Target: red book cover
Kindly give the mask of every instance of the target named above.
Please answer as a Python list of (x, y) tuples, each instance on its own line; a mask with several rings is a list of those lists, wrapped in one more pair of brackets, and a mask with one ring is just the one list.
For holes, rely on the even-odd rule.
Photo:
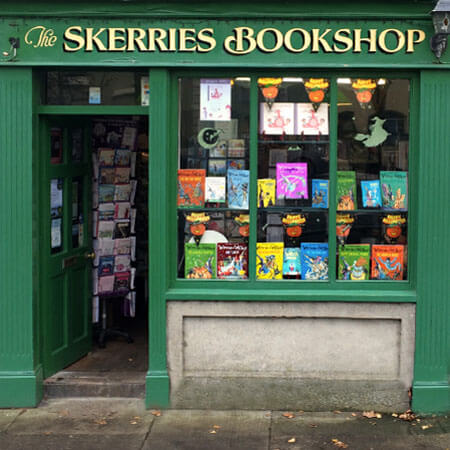
[(388, 280), (403, 280), (404, 262), (404, 245), (372, 245), (371, 266), (371, 279)]
[(184, 207), (200, 207), (204, 206), (205, 198), (205, 185), (206, 169), (178, 169), (178, 192), (177, 205)]
[(217, 278), (222, 279), (248, 279), (248, 248), (247, 244), (241, 243), (217, 243)]

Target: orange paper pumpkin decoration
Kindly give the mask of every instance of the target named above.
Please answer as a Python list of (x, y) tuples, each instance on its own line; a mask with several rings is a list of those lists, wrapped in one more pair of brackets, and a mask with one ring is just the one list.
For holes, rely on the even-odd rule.
[(262, 90), (263, 95), (265, 99), (274, 99), (277, 97), (278, 93), (278, 87), (276, 86), (270, 86), (266, 87), (263, 87)]
[(206, 229), (206, 226), (202, 223), (195, 223), (190, 225), (190, 229), (191, 233), (195, 236), (201, 236), (205, 233)]
[(386, 230), (386, 235), (390, 238), (394, 239), (398, 238), (401, 234), (401, 226), (397, 225), (395, 226), (388, 226)]
[(299, 237), (302, 233), (302, 227), (299, 225), (295, 226), (291, 226), (286, 228), (286, 232), (289, 237)]
[(249, 235), (249, 224), (247, 224), (239, 227), (239, 231), (240, 235), (244, 237), (248, 237)]

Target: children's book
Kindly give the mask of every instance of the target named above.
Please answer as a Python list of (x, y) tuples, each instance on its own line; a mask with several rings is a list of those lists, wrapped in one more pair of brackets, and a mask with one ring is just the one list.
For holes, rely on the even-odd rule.
[(256, 273), (257, 279), (282, 279), (284, 244), (281, 242), (265, 242), (261, 243), (257, 243), (256, 254), (256, 265), (257, 271)]
[(260, 134), (273, 135), (291, 135), (295, 134), (294, 107), (294, 103), (287, 103), (277, 102), (273, 103), (270, 109), (268, 104), (264, 102), (265, 103), (260, 103)]
[(105, 203), (112, 202), (114, 201), (115, 185), (106, 184), (102, 185), (103, 184), (99, 185), (99, 203)]
[(308, 192), (307, 163), (276, 163), (276, 179), (277, 185), (276, 189), (277, 195), (277, 199), (308, 199)]
[(115, 170), (114, 184), (123, 184), (127, 183), (128, 184), (130, 180), (130, 168), (128, 167), (117, 167)]
[(114, 166), (115, 152), (115, 150), (110, 148), (99, 148), (98, 151), (98, 165), (101, 166)]
[(397, 171), (380, 171), (381, 192), (383, 208), (397, 210), (407, 210), (408, 201), (407, 184), (407, 172)]
[(98, 223), (97, 236), (99, 239), (102, 238), (111, 239), (113, 238), (114, 228), (115, 226), (114, 221), (101, 221), (101, 219)]
[(131, 266), (131, 259), (130, 255), (119, 255), (114, 257), (114, 272), (126, 272), (130, 270)]
[(245, 159), (228, 159), (227, 162), (227, 169), (245, 170), (246, 163)]
[(107, 275), (109, 276), (105, 276), (99, 277), (98, 282), (98, 294), (110, 293), (114, 291), (114, 286), (115, 276), (113, 275)]
[(99, 220), (112, 220), (114, 219), (115, 209), (115, 205), (112, 201), (108, 203), (103, 203), (99, 204), (98, 209)]
[(125, 202), (129, 202), (130, 198), (131, 190), (131, 184), (121, 184), (119, 185), (115, 185), (114, 197), (114, 201), (119, 202), (123, 201)]
[(98, 271), (99, 276), (108, 275), (109, 275), (113, 274), (114, 270), (114, 256), (103, 256), (99, 258), (99, 262)]
[(248, 246), (244, 243), (217, 243), (217, 278), (222, 279), (248, 279)]
[(249, 193), (249, 170), (238, 170), (230, 169), (227, 173), (228, 207), (238, 209), (249, 209), (249, 203), (248, 199)]
[(284, 248), (283, 271), (283, 275), (300, 275), (301, 273), (300, 247), (295, 247), (293, 248)]
[(212, 279), (216, 278), (216, 244), (205, 244), (185, 243), (185, 278), (190, 279)]
[(312, 179), (312, 208), (328, 208), (328, 202), (329, 182), (328, 180), (316, 179)]
[(403, 280), (404, 262), (404, 245), (372, 245), (371, 266), (371, 278), (381, 280)]
[(356, 184), (356, 176), (354, 171), (337, 171), (337, 211), (348, 210), (353, 210), (357, 209)]
[(223, 203), (227, 202), (226, 201), (226, 177), (206, 177), (205, 182), (205, 202)]
[(276, 184), (276, 180), (268, 178), (266, 179), (258, 179), (258, 208), (266, 208), (270, 206), (275, 206), (275, 201), (276, 203), (275, 196)]
[(100, 170), (99, 183), (102, 184), (114, 184), (115, 180), (115, 171), (116, 169), (112, 167), (101, 167)]
[(114, 286), (114, 291), (121, 291), (129, 289), (130, 276), (130, 272), (123, 272), (119, 273), (115, 273)]
[(225, 176), (227, 170), (226, 159), (209, 159), (208, 164), (208, 175), (211, 176)]
[(117, 202), (119, 203), (115, 203), (114, 215), (114, 219), (128, 219), (130, 215), (130, 202)]
[(362, 201), (364, 208), (372, 208), (381, 207), (381, 199), (380, 180), (369, 180), (367, 181), (361, 181), (361, 185)]
[(205, 183), (206, 171), (203, 169), (178, 169), (178, 194), (177, 205), (185, 207), (200, 207), (204, 206), (205, 196)]
[(122, 220), (117, 220), (113, 222), (114, 224), (114, 229), (113, 238), (116, 239), (128, 238), (130, 235), (130, 220), (128, 219), (120, 219)]
[(229, 139), (228, 142), (228, 157), (235, 158), (241, 158), (245, 157), (245, 140), (243, 139)]
[(370, 244), (349, 244), (345, 245), (339, 245), (339, 252), (338, 277), (339, 280), (350, 280), (357, 281), (370, 279), (369, 278), (370, 248)]
[(329, 135), (328, 116), (328, 103), (321, 103), (316, 112), (311, 103), (296, 103), (296, 123), (295, 134), (300, 135)]
[(328, 243), (301, 243), (301, 278), (304, 280), (328, 280)]
[(227, 142), (222, 140), (218, 142), (217, 143), (214, 147), (209, 150), (209, 157), (212, 158), (226, 158), (227, 156)]
[(100, 238), (102, 239), (98, 239), (94, 240), (94, 248), (96, 253), (100, 256), (106, 256), (113, 255), (114, 253), (114, 249), (115, 241), (112, 239), (104, 238)]
[(131, 155), (131, 151), (128, 149), (118, 149), (115, 151), (115, 155), (114, 164), (117, 166), (126, 167), (130, 166)]
[(118, 255), (122, 255), (131, 254), (131, 238), (123, 238), (121, 239), (120, 238), (112, 240), (113, 244), (113, 253), (110, 254)]

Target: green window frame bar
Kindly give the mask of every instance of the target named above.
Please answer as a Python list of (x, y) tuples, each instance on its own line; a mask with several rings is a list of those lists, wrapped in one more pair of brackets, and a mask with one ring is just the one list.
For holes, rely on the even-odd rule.
[[(416, 262), (417, 248), (416, 244), (417, 232), (417, 161), (419, 113), (418, 77), (415, 73), (394, 71), (333, 71), (314, 71), (301, 69), (294, 69), (263, 71), (247, 70), (219, 71), (175, 71), (171, 73), (171, 103), (169, 107), (169, 123), (177, 126), (170, 125), (167, 186), (168, 232), (169, 236), (177, 236), (177, 194), (175, 181), (178, 161), (179, 103), (178, 78), (229, 78), (247, 76), (251, 78), (250, 91), (250, 141), (249, 145), (250, 169), (250, 187), (249, 206), (250, 224), (249, 247), (249, 279), (232, 281), (215, 279), (206, 281), (177, 278), (176, 269), (177, 239), (168, 238), (168, 272), (166, 300), (219, 300), (272, 301), (306, 301), (415, 302)], [(257, 78), (266, 76), (279, 77), (285, 76), (322, 77), (330, 79), (330, 144), (329, 179), (329, 280), (317, 282), (281, 280), (256, 280), (255, 262), (256, 258), (257, 183), (258, 129), (258, 93)], [(336, 279), (336, 261), (333, 256), (336, 252), (335, 226), (336, 216), (337, 132), (337, 79), (342, 77), (361, 78), (385, 78), (408, 79), (410, 83), (410, 110), (408, 188), (409, 196), (408, 219), (408, 281), (376, 281), (370, 280), (349, 282)]]

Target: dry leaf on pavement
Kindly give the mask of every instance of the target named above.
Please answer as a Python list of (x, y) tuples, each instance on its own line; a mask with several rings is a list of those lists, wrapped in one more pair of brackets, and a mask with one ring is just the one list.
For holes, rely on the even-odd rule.
[(416, 419), (416, 416), (410, 409), (406, 411), (398, 416), (401, 419), (407, 421), (412, 421)]
[(215, 434), (218, 432), (215, 430), (210, 430), (209, 433), (211, 434)]
[(98, 425), (107, 425), (107, 421), (103, 418), (102, 419), (98, 419), (94, 420), (94, 423)]
[(294, 437), (290, 439), (286, 442), (291, 443), (295, 443), (296, 442), (296, 438)]
[(312, 428), (315, 428), (319, 425), (315, 424), (312, 423), (308, 425)]
[(295, 418), (295, 415), (294, 414), (290, 412), (285, 412), (287, 413), (283, 413), (282, 416), (287, 418), (290, 419)]
[(218, 425), (213, 425), (213, 428), (215, 429), (219, 429), (222, 427)]
[(421, 426), (422, 430), (424, 430), (428, 429), (432, 427), (432, 425), (428, 424), (429, 425), (425, 425)]
[(158, 417), (160, 417), (162, 414), (160, 410), (155, 410), (151, 412), (152, 415)]
[(370, 419), (374, 418), (381, 419), (382, 417), (382, 415), (373, 411), (366, 411), (362, 413), (362, 416)]
[(341, 441), (337, 439), (333, 439), (331, 440), (336, 447), (341, 448), (348, 448), (348, 445)]

